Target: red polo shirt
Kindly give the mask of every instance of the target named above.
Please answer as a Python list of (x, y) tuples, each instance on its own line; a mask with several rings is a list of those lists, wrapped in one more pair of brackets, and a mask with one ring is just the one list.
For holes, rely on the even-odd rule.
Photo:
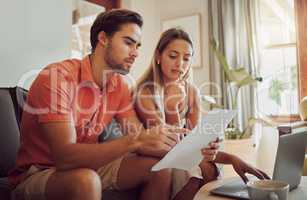
[(57, 122), (62, 121), (70, 121), (74, 124), (76, 131), (78, 143), (98, 143), (98, 137), (102, 132), (106, 125), (111, 121), (113, 117), (120, 118), (135, 116), (130, 93), (127, 85), (124, 81), (122, 76), (118, 74), (113, 74), (109, 76), (105, 89), (101, 90), (98, 85), (94, 82), (89, 56), (82, 60), (72, 59), (50, 65), (43, 69), (33, 83), (28, 93), (27, 103), (24, 108), (21, 125), (21, 146), (19, 150), (16, 163), (16, 167), (11, 173), (9, 178), (13, 185), (18, 184), (23, 178), (24, 174), (31, 165), (44, 166), (54, 166), (54, 162), (50, 153), (50, 149), (45, 139), (39, 123)]

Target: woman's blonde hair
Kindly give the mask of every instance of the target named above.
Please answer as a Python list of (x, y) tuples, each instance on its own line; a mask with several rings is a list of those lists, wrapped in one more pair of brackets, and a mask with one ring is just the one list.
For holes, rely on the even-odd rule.
[[(150, 90), (154, 93), (156, 93), (156, 90), (162, 87), (163, 83), (162, 77), (163, 77), (162, 71), (161, 68), (160, 63), (157, 63), (157, 59), (158, 55), (161, 55), (162, 53), (169, 44), (173, 41), (177, 39), (186, 40), (184, 41), (188, 42), (191, 46), (193, 50), (193, 44), (191, 39), (188, 33), (183, 30), (179, 28), (171, 28), (162, 33), (162, 34), (156, 47), (150, 64), (149, 67), (137, 82), (137, 89), (139, 89), (139, 87), (149, 87)], [(188, 80), (190, 72), (190, 66), (189, 69), (186, 74), (183, 74), (181, 78), (183, 80)]]

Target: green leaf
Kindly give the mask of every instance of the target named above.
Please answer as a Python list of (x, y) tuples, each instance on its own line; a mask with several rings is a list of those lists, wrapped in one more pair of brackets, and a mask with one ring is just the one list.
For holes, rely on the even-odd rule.
[(233, 69), (231, 69), (225, 57), (222, 52), (218, 49), (218, 46), (215, 40), (212, 40), (211, 43), (211, 48), (216, 56), (226, 75), (227, 79), (229, 82), (233, 82), (237, 87), (241, 87), (247, 85), (255, 83), (258, 79), (259, 78), (254, 78), (247, 72), (245, 68), (241, 67)]
[(232, 74), (231, 77), (233, 77), (233, 80), (230, 81), (234, 82), (238, 87), (240, 87), (251, 84), (257, 82), (257, 80), (250, 75), (246, 70), (247, 69), (240, 67), (242, 68), (231, 69), (230, 72)]
[(233, 78), (231, 73), (230, 72), (230, 68), (225, 57), (222, 52), (218, 49), (218, 46), (215, 40), (213, 39), (210, 46), (212, 50), (216, 56), (216, 57), (218, 60), (224, 71), (228, 80), (229, 81), (231, 81), (235, 79)]
[(258, 119), (254, 117), (250, 117), (248, 121), (248, 126), (251, 127), (255, 125), (259, 120)]
[(281, 105), (281, 94), (284, 90), (285, 89), (281, 80), (277, 79), (273, 79), (270, 84), (269, 91), (269, 96), (272, 100), (276, 102), (276, 104)]
[(250, 117), (248, 121), (247, 125), (243, 131), (241, 137), (239, 138), (249, 138), (251, 135), (252, 131), (250, 130), (259, 120), (259, 119), (252, 117)]
[(253, 84), (257, 82), (257, 80), (256, 80), (250, 76), (248, 77), (247, 77), (241, 81), (237, 83), (238, 88), (239, 87), (242, 87), (248, 85)]
[[(236, 109), (237, 107), (237, 102), (239, 91), (241, 87), (256, 83), (257, 81), (261, 82), (263, 78), (259, 77), (255, 77), (251, 76), (249, 72), (243, 67), (231, 68), (228, 63), (225, 56), (224, 55), (219, 49), (217, 42), (213, 39), (210, 43), (211, 44), (210, 46), (225, 74), (227, 81), (232, 84), (229, 86), (236, 86), (235, 94), (232, 94), (233, 89), (229, 91), (233, 103), (232, 108)], [(249, 137), (251, 133), (251, 128), (257, 121), (258, 120), (254, 118), (250, 118), (247, 127), (246, 126), (242, 132), (237, 128), (233, 120), (232, 121), (229, 126), (229, 127), (233, 129), (228, 131), (226, 135), (230, 137), (231, 138), (242, 138)]]

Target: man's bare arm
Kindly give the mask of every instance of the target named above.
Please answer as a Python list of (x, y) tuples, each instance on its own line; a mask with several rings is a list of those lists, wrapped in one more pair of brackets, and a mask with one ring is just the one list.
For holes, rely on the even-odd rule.
[[(140, 152), (145, 150), (143, 149), (158, 150), (164, 150), (169, 151), (178, 141), (174, 134), (170, 134), (172, 130), (162, 127), (156, 127), (147, 130), (143, 129), (141, 133), (133, 134), (126, 134), (122, 137), (118, 139), (98, 144), (84, 144), (76, 143), (76, 134), (75, 129), (71, 122), (54, 122), (50, 123), (41, 123), (43, 133), (47, 140), (51, 150), (51, 153), (55, 162), (56, 167), (60, 170), (65, 170), (84, 167), (89, 168), (96, 169), (124, 155), (129, 152)], [(137, 118), (133, 118), (132, 122), (138, 119)]]
[(49, 123), (42, 123), (41, 126), (42, 127), (44, 136), (48, 142), (57, 169), (62, 170), (66, 170), (76, 168), (85, 167), (89, 168), (96, 169), (120, 157), (128, 152), (132, 152), (137, 150), (141, 146), (141, 142), (140, 142), (134, 137), (130, 135), (125, 136), (117, 140), (112, 141), (98, 144), (84, 144), (76, 143), (76, 134), (74, 126), (71, 122), (51, 122)]

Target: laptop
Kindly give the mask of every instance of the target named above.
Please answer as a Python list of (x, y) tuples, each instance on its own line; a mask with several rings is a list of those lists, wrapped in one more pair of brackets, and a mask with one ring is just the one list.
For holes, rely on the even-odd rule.
[[(278, 180), (283, 181), (288, 183), (290, 187), (290, 191), (296, 188), (300, 183), (304, 162), (307, 140), (307, 132), (306, 128), (301, 128), (293, 133), (285, 135), (279, 137), (279, 141), (277, 151), (274, 168), (273, 175), (273, 180)], [(247, 191), (247, 187), (242, 180), (238, 176), (238, 180), (228, 183), (210, 191), (211, 194), (239, 199), (250, 199)], [(256, 180), (257, 178), (251, 179)]]

